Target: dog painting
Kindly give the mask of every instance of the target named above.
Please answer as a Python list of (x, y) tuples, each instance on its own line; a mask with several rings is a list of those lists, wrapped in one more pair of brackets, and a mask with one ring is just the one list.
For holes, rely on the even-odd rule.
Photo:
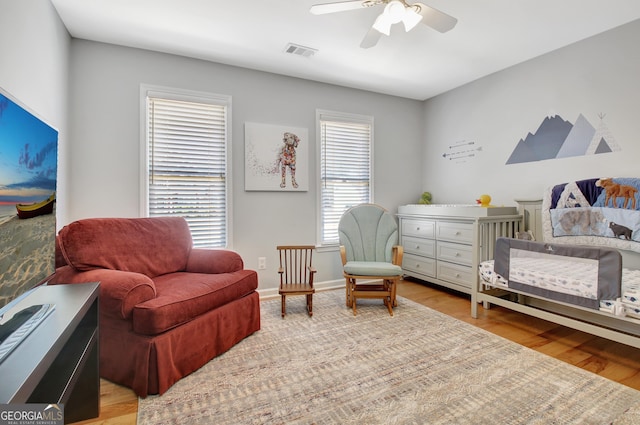
[(245, 191), (308, 191), (309, 144), (308, 129), (275, 125), (252, 123), (245, 123)]
[(287, 167), (289, 168), (291, 177), (291, 184), (295, 189), (299, 186), (296, 180), (296, 150), (298, 147), (300, 140), (298, 136), (290, 132), (285, 132), (283, 136), (283, 145), (277, 160), (277, 166), (281, 166), (281, 179), (280, 188), (286, 188), (286, 175)]

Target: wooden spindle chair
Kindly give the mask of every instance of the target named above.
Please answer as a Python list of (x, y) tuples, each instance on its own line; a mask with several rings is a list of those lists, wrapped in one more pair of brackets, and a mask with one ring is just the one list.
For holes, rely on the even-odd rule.
[(313, 279), (316, 271), (312, 265), (312, 256), (316, 246), (310, 245), (282, 245), (277, 247), (279, 254), (280, 265), (278, 271), (280, 278), (279, 294), (281, 295), (282, 308), (282, 318), (286, 313), (286, 296), (293, 295), (305, 295), (307, 308), (309, 316), (313, 315), (312, 303), (315, 290), (313, 286)]

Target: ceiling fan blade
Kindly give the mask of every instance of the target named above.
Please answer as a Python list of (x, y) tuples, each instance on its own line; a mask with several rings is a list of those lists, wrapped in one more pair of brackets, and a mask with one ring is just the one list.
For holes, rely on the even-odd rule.
[(382, 35), (381, 33), (372, 27), (371, 27), (365, 36), (360, 45), (361, 48), (365, 48), (365, 49), (373, 47), (377, 44), (380, 39)]
[(351, 10), (360, 9), (372, 6), (381, 2), (376, 0), (375, 1), (367, 0), (355, 0), (351, 1), (346, 1), (313, 5), (310, 9), (310, 12), (315, 15), (325, 14)]
[(457, 19), (449, 15), (434, 8), (421, 3), (414, 3), (414, 6), (418, 6), (419, 10), (416, 11), (424, 18), (420, 22), (442, 33), (446, 32), (454, 28), (457, 23)]

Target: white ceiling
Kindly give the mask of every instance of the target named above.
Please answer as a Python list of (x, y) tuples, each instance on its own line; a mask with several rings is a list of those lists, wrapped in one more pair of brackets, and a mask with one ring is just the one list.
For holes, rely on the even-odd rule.
[[(312, 4), (332, 2), (336, 0), (51, 0), (72, 37), (175, 54), (280, 74), (415, 99), (423, 100), (505, 68), (623, 24), (640, 18), (640, 0), (419, 0), (459, 19), (457, 26), (447, 33), (439, 33), (424, 25), (420, 25), (406, 34), (401, 24), (394, 25), (390, 37), (383, 36), (376, 47), (361, 50), (359, 44), (384, 6), (380, 5), (369, 8), (325, 15), (313, 15), (308, 11)], [(308, 58), (283, 52), (289, 42), (319, 50), (314, 56)]]

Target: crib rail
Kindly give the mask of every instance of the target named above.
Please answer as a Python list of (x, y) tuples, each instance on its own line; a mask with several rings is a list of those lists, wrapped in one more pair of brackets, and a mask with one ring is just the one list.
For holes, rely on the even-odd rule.
[(483, 261), (493, 259), (496, 239), (500, 237), (516, 238), (516, 232), (523, 231), (523, 225), (521, 217), (512, 217), (514, 218), (506, 217), (486, 218), (479, 222), (478, 235), (478, 242), (479, 262)]

